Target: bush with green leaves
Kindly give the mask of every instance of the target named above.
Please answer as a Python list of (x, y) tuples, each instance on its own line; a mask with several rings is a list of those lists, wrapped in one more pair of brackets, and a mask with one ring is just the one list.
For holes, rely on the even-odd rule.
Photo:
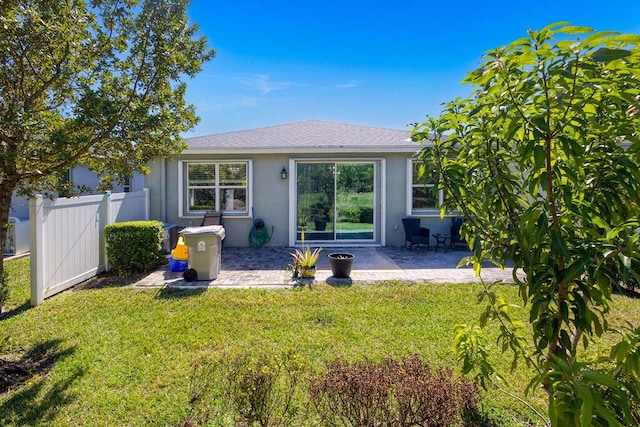
[(132, 221), (109, 224), (105, 228), (106, 251), (110, 267), (121, 274), (130, 273), (138, 273), (152, 270), (162, 263), (163, 224), (158, 221)]
[(340, 209), (340, 221), (343, 222), (356, 223), (360, 222), (361, 210), (359, 207), (345, 207)]
[(369, 207), (362, 207), (360, 211), (359, 218), (358, 222), (368, 224), (372, 224), (373, 222), (374, 211), (373, 208)]
[[(608, 321), (613, 289), (621, 279), (638, 278), (640, 272), (632, 268), (640, 258), (640, 35), (603, 32), (559, 22), (485, 54), (482, 65), (464, 80), (475, 88), (471, 96), (448, 103), (439, 118), (431, 118), (414, 129), (414, 139), (425, 142), (419, 157), (438, 166), (435, 192), (444, 190), (446, 197), (440, 214), (457, 211), (466, 217), (460, 233), (474, 251), (469, 260), (478, 274), (484, 261), (505, 267), (510, 261), (523, 305), (528, 305), (530, 329), (511, 316), (511, 303), (500, 296), (496, 287), (488, 284), (479, 299), (487, 306), (480, 320), (481, 327), (493, 321), (500, 330), (499, 344), (514, 355), (513, 364), (526, 363), (531, 367), (530, 390), (541, 386), (549, 394), (548, 417), (553, 425), (639, 425), (640, 421), (629, 405), (640, 400), (640, 325), (618, 325), (613, 331)], [(466, 372), (474, 371), (486, 386), (498, 371), (488, 358), (477, 329), (468, 325), (457, 329), (454, 346)], [(601, 360), (585, 350), (607, 331), (621, 338)]]
[(416, 354), (398, 361), (387, 357), (379, 363), (368, 361), (350, 363), (338, 360), (329, 364), (327, 372), (312, 378), (310, 388), (310, 397), (322, 420), (323, 425), (382, 427), (427, 426), (450, 426), (462, 421), (463, 414), (476, 411), (479, 398), (478, 387), (465, 378), (455, 376), (452, 369), (443, 367), (435, 371)]
[[(148, 173), (150, 160), (177, 154), (183, 149), (182, 135), (198, 124), (195, 108), (185, 100), (187, 77), (194, 77), (215, 53), (207, 48), (207, 39), (200, 35), (188, 12), (189, 0), (161, 0), (39, 1), (1, 0), (0, 6), (0, 142), (0, 233), (0, 247), (4, 247), (7, 236), (7, 224), (14, 194), (29, 196), (37, 193), (70, 195), (74, 185), (67, 172), (79, 165), (85, 166), (99, 177), (98, 191), (110, 189), (113, 182), (123, 183), (136, 172)], [(0, 257), (0, 272), (4, 261)]]

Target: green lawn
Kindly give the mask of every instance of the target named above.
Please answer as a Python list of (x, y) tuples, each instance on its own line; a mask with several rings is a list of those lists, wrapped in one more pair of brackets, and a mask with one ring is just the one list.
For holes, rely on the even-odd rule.
[[(326, 285), (296, 290), (211, 290), (203, 292), (133, 289), (122, 285), (63, 292), (35, 308), (28, 308), (28, 258), (5, 263), (10, 273), (11, 297), (8, 307), (14, 314), (0, 321), (0, 353), (17, 361), (29, 352), (49, 355), (40, 359), (46, 370), (0, 397), (0, 425), (132, 425), (176, 425), (188, 411), (189, 381), (194, 363), (215, 349), (256, 347), (280, 349), (295, 348), (309, 360), (310, 368), (320, 369), (329, 361), (337, 357), (349, 360), (378, 359), (388, 355), (398, 357), (416, 353), (433, 365), (455, 363), (450, 347), (453, 328), (458, 323), (475, 321), (481, 308), (474, 303), (479, 287), (475, 285), (404, 285), (400, 283), (334, 288)], [(490, 392), (483, 396), (483, 411), (500, 425), (527, 425), (532, 416), (523, 406), (500, 393)], [(640, 301), (616, 297), (615, 321), (640, 319)], [(524, 366), (508, 377), (510, 390), (521, 394), (528, 374)], [(510, 361), (496, 349), (495, 356), (505, 367)], [(515, 288), (504, 286), (503, 292), (515, 301)], [(542, 396), (528, 398), (539, 405), (543, 404)]]

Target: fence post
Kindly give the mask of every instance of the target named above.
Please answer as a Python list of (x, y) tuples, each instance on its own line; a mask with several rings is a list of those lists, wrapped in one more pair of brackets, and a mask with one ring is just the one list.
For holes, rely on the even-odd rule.
[(111, 196), (111, 191), (105, 191), (103, 200), (104, 208), (103, 206), (104, 217), (104, 221), (100, 225), (100, 234), (101, 254), (103, 258), (104, 262), (105, 270), (108, 272), (110, 269), (108, 257), (106, 247), (105, 226), (110, 224), (113, 222), (113, 218)]
[(30, 301), (31, 306), (36, 306), (42, 304), (44, 300), (45, 288), (45, 284), (44, 241), (44, 207), (42, 195), (36, 195), (29, 200), (30, 236), (30, 286), (31, 290)]
[(150, 190), (149, 188), (145, 188), (143, 189), (144, 195), (144, 218), (146, 221), (150, 220)]

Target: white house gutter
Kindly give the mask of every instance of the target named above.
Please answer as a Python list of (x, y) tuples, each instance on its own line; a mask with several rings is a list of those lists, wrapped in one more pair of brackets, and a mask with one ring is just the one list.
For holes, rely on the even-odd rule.
[(167, 159), (163, 157), (161, 160), (161, 214), (162, 222), (167, 223), (167, 208), (166, 185), (166, 165)]
[(229, 154), (304, 154), (331, 154), (335, 155), (338, 151), (341, 154), (355, 153), (357, 154), (364, 153), (368, 154), (375, 153), (415, 153), (419, 151), (421, 146), (417, 143), (415, 147), (377, 147), (367, 146), (357, 147), (343, 146), (321, 147), (281, 147), (259, 148), (222, 148), (218, 147), (204, 148), (192, 148), (182, 151), (182, 154), (192, 155)]

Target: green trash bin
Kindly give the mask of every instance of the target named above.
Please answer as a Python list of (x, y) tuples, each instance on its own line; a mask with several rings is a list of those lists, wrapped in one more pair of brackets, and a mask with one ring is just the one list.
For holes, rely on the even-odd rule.
[(223, 226), (219, 225), (212, 226), (190, 227), (184, 229), (179, 233), (183, 236), (184, 241), (188, 248), (188, 267), (196, 270), (197, 274), (197, 280), (215, 280), (219, 274), (221, 261), (221, 243), (225, 236), (225, 230)]

